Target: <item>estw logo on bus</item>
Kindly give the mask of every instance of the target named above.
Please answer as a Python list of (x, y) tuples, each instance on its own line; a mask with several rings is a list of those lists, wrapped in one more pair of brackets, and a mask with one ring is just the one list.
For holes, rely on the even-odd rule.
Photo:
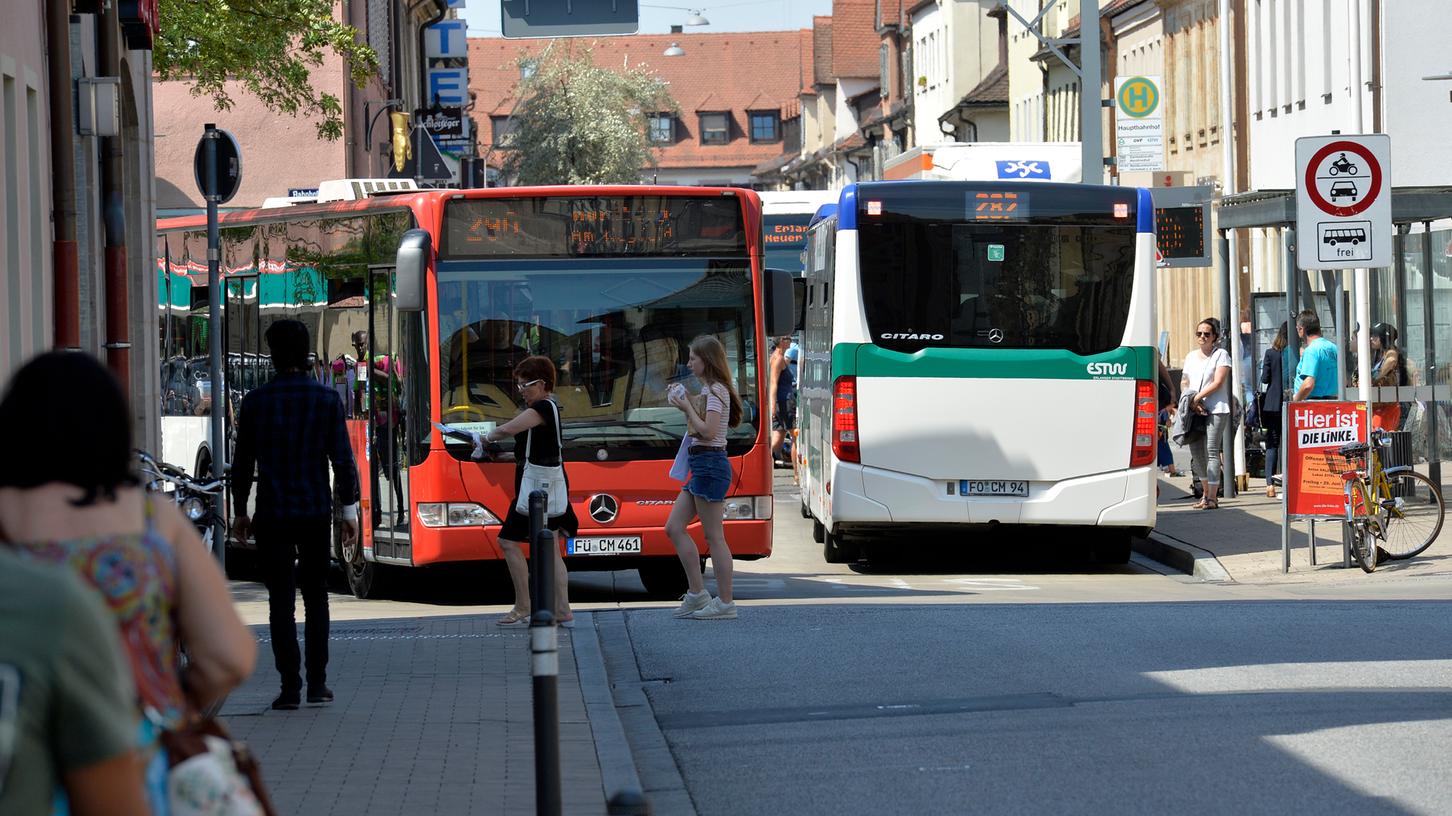
[(1112, 377), (1124, 377), (1128, 375), (1128, 363), (1091, 362), (1086, 365), (1086, 370), (1089, 375), (1099, 377), (1099, 376)]
[(1047, 180), (1051, 178), (1049, 163), (1045, 161), (1023, 160), (998, 160), (996, 163), (998, 179), (1025, 179), (1030, 178)]

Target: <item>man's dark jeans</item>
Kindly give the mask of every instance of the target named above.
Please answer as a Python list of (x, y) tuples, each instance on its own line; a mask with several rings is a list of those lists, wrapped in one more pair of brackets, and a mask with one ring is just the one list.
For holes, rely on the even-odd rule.
[(331, 520), (327, 516), (318, 518), (286, 519), (257, 518), (254, 526), (264, 580), (269, 593), (270, 633), (275, 662), (284, 691), (301, 692), (301, 657), (296, 635), (295, 592), (301, 590), (305, 612), (306, 673), (309, 688), (325, 685), (328, 656), (329, 618), (327, 580), (331, 540)]

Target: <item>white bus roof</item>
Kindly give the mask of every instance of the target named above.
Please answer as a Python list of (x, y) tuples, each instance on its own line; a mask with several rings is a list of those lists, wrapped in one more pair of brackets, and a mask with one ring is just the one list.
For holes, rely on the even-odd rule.
[(1078, 182), (1082, 180), (1082, 152), (1079, 142), (953, 142), (915, 147), (885, 162), (882, 178), (890, 180), (920, 179), (986, 181), (1008, 180)]
[(822, 204), (838, 202), (841, 190), (794, 190), (792, 191), (763, 191), (758, 193), (763, 205), (763, 215), (783, 214), (815, 214)]

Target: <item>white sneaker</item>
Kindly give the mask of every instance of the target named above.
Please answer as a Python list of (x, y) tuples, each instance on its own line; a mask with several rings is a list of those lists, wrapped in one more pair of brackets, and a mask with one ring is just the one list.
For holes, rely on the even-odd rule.
[(685, 618), (690, 616), (695, 612), (708, 606), (712, 599), (708, 590), (704, 590), (698, 594), (687, 591), (681, 598), (682, 604), (672, 613), (674, 618)]
[(737, 618), (737, 612), (735, 602), (724, 602), (718, 597), (712, 599), (703, 607), (693, 612), (689, 613), (688, 617), (695, 620), (728, 620)]

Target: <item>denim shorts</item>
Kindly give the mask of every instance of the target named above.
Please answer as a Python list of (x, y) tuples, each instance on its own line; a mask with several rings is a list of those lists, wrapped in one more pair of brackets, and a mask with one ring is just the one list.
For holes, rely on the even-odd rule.
[(730, 486), (732, 475), (730, 463), (725, 451), (708, 451), (689, 454), (689, 479), (683, 489), (696, 497), (713, 502), (723, 501)]

